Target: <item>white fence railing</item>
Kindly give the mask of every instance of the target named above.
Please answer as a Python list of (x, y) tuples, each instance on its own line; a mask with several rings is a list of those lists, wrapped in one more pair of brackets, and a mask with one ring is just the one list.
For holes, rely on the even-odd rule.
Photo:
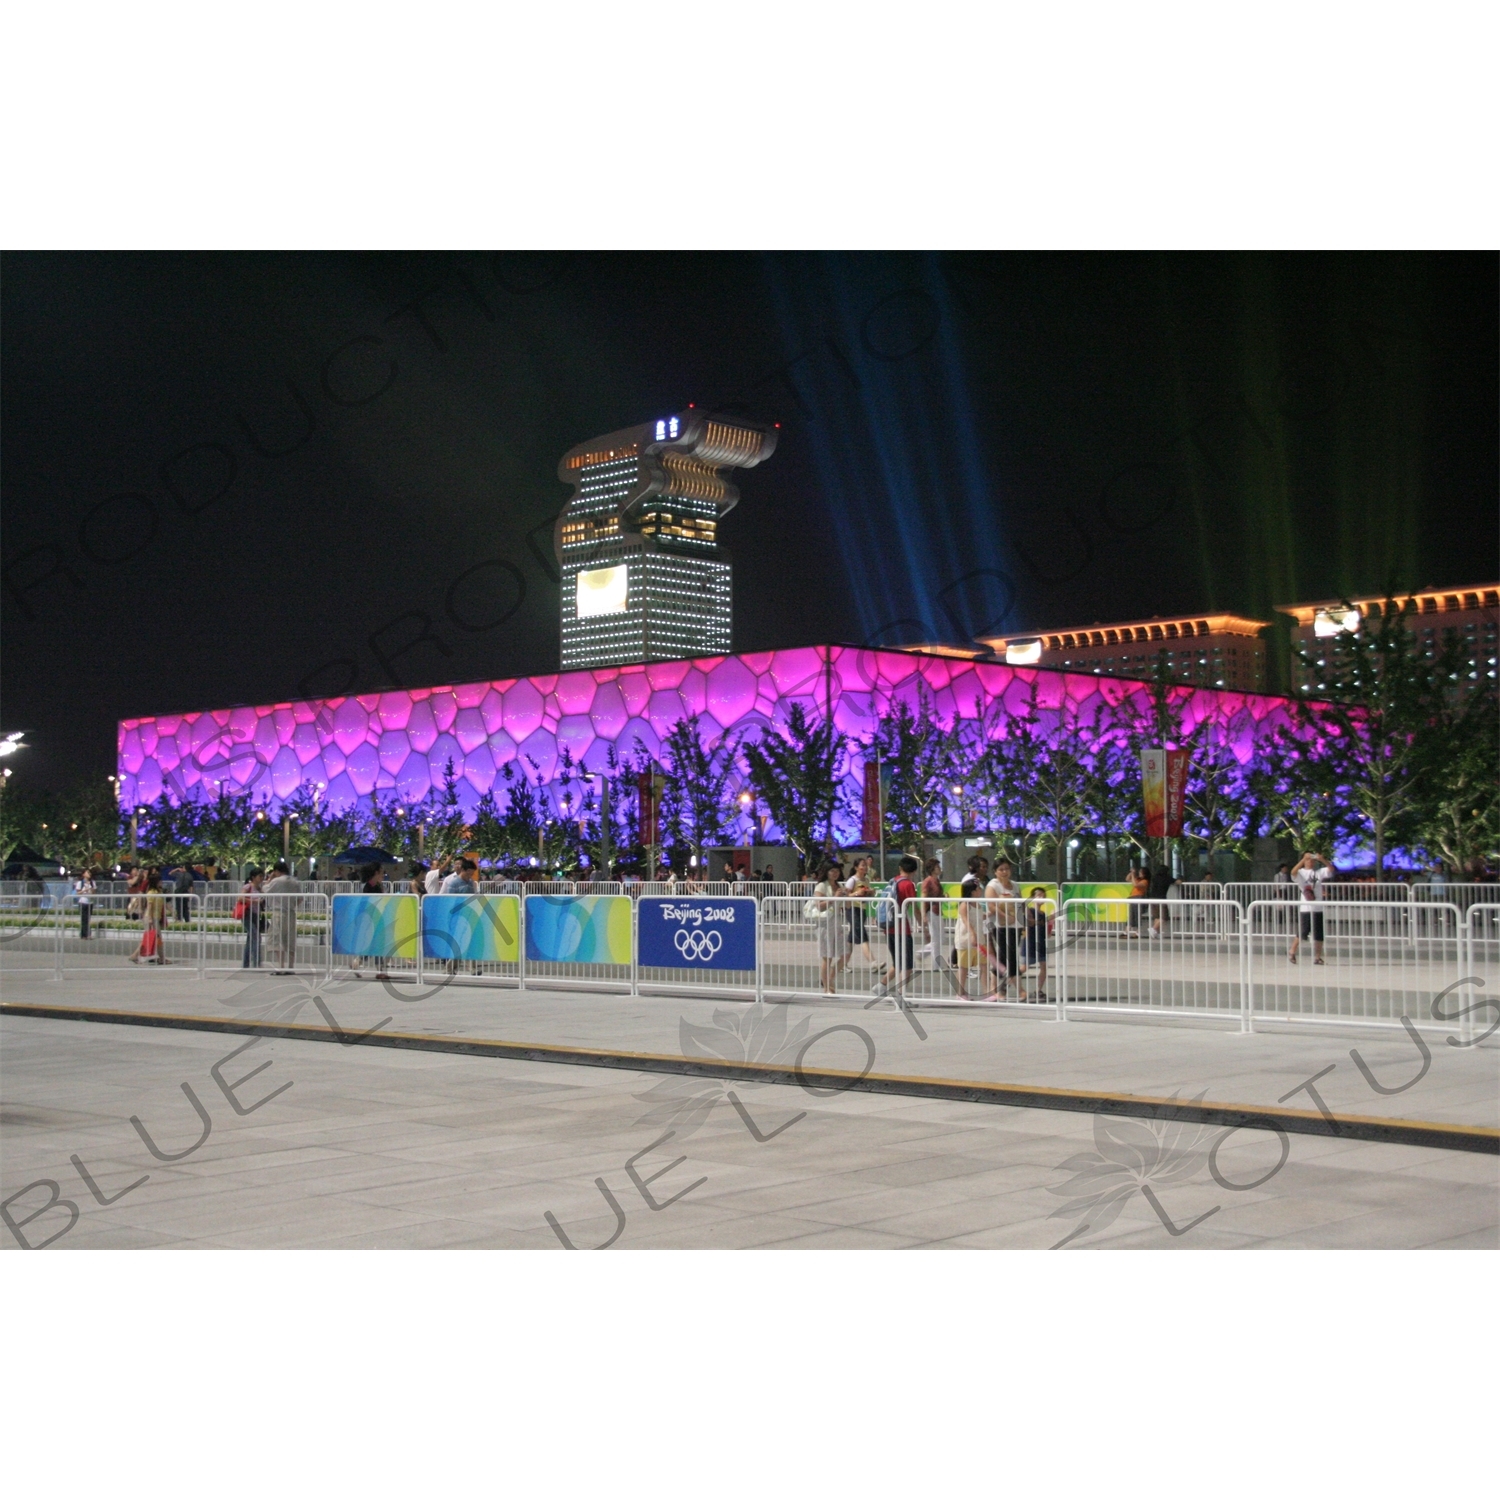
[(1437, 902), (1304, 902), (1089, 899), (914, 899), (897, 911), (890, 897), (744, 896), (709, 894), (535, 894), (529, 891), (446, 895), (286, 892), (94, 894), (89, 902), (0, 894), (0, 974), (54, 977), (172, 964), (203, 977), (253, 971), (326, 977), (337, 972), (399, 980), (548, 989), (678, 993), (786, 1000), (817, 997), (930, 1006), (1028, 1006), (1060, 1021), (1088, 1016), (1202, 1016), (1252, 1030), (1259, 1021), (1438, 1025), (1472, 1037), (1476, 1012), (1488, 1026), (1500, 986), (1500, 902), (1458, 907)]

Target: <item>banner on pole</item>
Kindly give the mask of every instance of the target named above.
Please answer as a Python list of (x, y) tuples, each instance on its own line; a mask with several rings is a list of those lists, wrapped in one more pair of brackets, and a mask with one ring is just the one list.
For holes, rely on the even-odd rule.
[(640, 841), (649, 849), (659, 842), (659, 818), (661, 797), (665, 784), (665, 778), (658, 772), (646, 771), (639, 773), (638, 779)]
[(873, 757), (865, 762), (864, 773), (861, 838), (864, 843), (871, 844), (879, 842), (881, 827), (881, 802), (880, 769)]
[(1189, 752), (1182, 750), (1153, 749), (1141, 751), (1146, 830), (1147, 836), (1155, 838), (1180, 836), (1182, 831)]

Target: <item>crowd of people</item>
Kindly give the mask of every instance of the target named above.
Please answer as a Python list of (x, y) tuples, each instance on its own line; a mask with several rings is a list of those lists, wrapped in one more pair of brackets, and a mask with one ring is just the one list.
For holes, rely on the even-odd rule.
[[(821, 867), (815, 892), (805, 903), (804, 915), (816, 925), (823, 993), (837, 994), (839, 975), (862, 955), (874, 995), (888, 995), (911, 983), (919, 956), (928, 956), (934, 969), (948, 973), (956, 998), (990, 1003), (1009, 999), (1046, 1001), (1048, 942), (1055, 920), (1055, 905), (1042, 885), (1026, 890), (1016, 884), (1014, 865), (1002, 856), (992, 868), (986, 855), (970, 856), (956, 905), (943, 888), (940, 859), (903, 855), (896, 878), (886, 891), (878, 891), (872, 877), (873, 858), (859, 855), (847, 873), (842, 860), (830, 860)], [(945, 920), (945, 910), (955, 913), (950, 940)]]

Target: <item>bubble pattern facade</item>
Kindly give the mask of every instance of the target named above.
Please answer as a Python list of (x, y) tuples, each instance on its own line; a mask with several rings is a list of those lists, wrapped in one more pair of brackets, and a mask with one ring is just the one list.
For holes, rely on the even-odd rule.
[[(446, 762), (454, 761), (462, 804), (469, 811), (512, 761), (546, 789), (556, 781), (565, 751), (586, 770), (603, 771), (611, 744), (623, 760), (640, 752), (655, 758), (674, 724), (697, 712), (705, 743), (729, 733), (750, 737), (782, 727), (794, 703), (820, 723), (827, 713), (855, 745), (845, 781), (856, 806), (864, 769), (859, 746), (870, 743), (880, 721), (899, 700), (916, 708), (924, 696), (944, 724), (994, 710), (1023, 713), (1035, 681), (1041, 706), (1055, 711), (1064, 700), (1085, 719), (1099, 707), (1133, 698), (1149, 702), (1149, 683), (887, 650), (819, 646), (583, 671), (123, 720), (117, 728), (122, 807), (150, 803), (165, 793), (171, 801), (213, 801), (221, 790), (249, 794), (274, 812), (301, 788), (321, 788), (321, 799), (336, 812), (375, 794), (416, 802), (442, 783)], [(1182, 686), (1172, 690), (1188, 728), (1216, 716), (1242, 761), (1258, 737), (1290, 721), (1290, 701), (1280, 697)]]

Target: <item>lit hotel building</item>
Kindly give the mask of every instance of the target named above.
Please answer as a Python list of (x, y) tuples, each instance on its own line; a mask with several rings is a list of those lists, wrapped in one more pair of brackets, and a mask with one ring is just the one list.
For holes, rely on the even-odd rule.
[(718, 544), (717, 525), (739, 498), (737, 489), (724, 478), (724, 470), (753, 467), (771, 456), (778, 440), (776, 430), (689, 410), (590, 440), (568, 450), (559, 464), (558, 474), (575, 492), (556, 522), (554, 544), (561, 571), (561, 664), (563, 671), (731, 653), (732, 563)]
[[(1412, 595), (1396, 595), (1393, 602), (1403, 609), (1410, 605), (1407, 625), (1417, 638), (1423, 656), (1435, 657), (1447, 632), (1455, 632), (1463, 642), (1467, 676), (1472, 687), (1488, 684), (1492, 691), (1497, 681), (1497, 658), (1500, 654), (1500, 584), (1422, 590)], [(1358, 632), (1365, 617), (1384, 604), (1383, 596), (1276, 606), (1279, 611), (1295, 618), (1292, 636), (1292, 678), (1299, 692), (1317, 692), (1323, 685), (1317, 671), (1327, 665), (1327, 645), (1340, 634)], [(1304, 665), (1297, 648), (1305, 652), (1311, 666)]]
[(1266, 691), (1266, 622), (1221, 613), (1104, 624), (1024, 635), (980, 638), (982, 643), (1010, 665), (1026, 665), (1123, 677), (1152, 677), (1163, 652), (1171, 679), (1200, 686), (1254, 692)]

